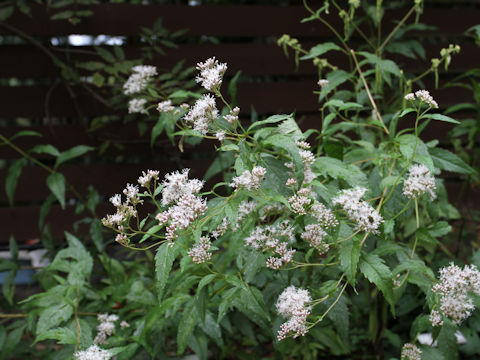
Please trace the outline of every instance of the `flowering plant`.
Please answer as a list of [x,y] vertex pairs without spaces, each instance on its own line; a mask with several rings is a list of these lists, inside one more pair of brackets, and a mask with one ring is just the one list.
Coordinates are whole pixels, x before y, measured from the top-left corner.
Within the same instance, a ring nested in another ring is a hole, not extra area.
[[[264,356],[271,354],[302,358],[360,358],[364,350],[398,359],[455,359],[458,355],[456,331],[471,319],[479,321],[474,309],[480,293],[480,273],[474,264],[458,267],[444,240],[453,228],[448,223],[461,215],[449,202],[441,171],[474,174],[475,170],[435,141],[424,142],[420,137],[432,120],[457,124],[455,120],[439,112],[439,105],[427,90],[418,89],[418,80],[436,71],[440,63],[449,61],[457,47],[446,48],[422,77],[409,77],[393,61],[382,58],[405,18],[374,52],[352,50],[347,42],[353,30],[361,32],[353,18],[361,2],[350,1],[347,10],[332,2],[345,22],[345,36],[338,35],[339,42],[319,44],[306,52],[296,40],[284,35],[279,42],[286,50],[293,49],[298,60],[313,60],[319,71],[318,90],[320,128],[301,130],[292,114],[274,115],[247,125],[241,118],[242,110],[231,105],[222,93],[222,80],[228,73],[226,65],[213,57],[199,64],[197,81],[208,94],[183,93],[153,100],[134,96],[143,90],[157,71],[151,67],[134,67],[123,89],[130,99],[130,113],[160,112],[159,127],[173,124],[180,148],[186,138],[198,138],[217,142],[219,156],[209,170],[210,182],[191,177],[189,168],[162,175],[161,170],[146,170],[138,177],[138,184],[128,184],[122,194],[113,195],[110,200],[117,212],[105,216],[101,223],[115,232],[118,245],[146,256],[122,262],[104,255],[99,260],[110,277],[101,294],[89,291],[93,259],[74,235],[67,234],[69,244],[44,271],[44,281],[50,283],[50,290],[28,300],[39,313],[36,340],[54,339],[73,348],[65,348],[77,359],[140,358],[145,352],[154,359],[192,349],[199,357]],[[333,50],[349,57],[352,68],[341,71],[321,56]],[[118,315],[102,314],[84,321],[79,315],[95,313],[104,302],[118,311]],[[325,24],[324,15],[329,10],[328,3],[316,11],[305,5],[311,16],[306,21],[318,20]],[[62,295],[53,308],[49,301],[54,290]],[[427,344],[417,335],[430,332],[433,340]],[[422,11],[421,2],[417,0],[408,14]],[[381,0],[372,21],[381,21]],[[67,279],[56,275],[67,271]]]

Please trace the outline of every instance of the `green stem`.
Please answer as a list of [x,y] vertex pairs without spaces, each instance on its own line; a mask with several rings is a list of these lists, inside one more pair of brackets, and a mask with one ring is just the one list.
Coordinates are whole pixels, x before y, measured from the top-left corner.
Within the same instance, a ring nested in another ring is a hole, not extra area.
[[413,12],[417,10],[418,6],[419,5],[414,5],[409,11],[401,20],[397,25],[387,37],[377,50],[379,53],[382,52],[383,48],[388,44],[391,39],[400,28],[407,20],[413,13]]

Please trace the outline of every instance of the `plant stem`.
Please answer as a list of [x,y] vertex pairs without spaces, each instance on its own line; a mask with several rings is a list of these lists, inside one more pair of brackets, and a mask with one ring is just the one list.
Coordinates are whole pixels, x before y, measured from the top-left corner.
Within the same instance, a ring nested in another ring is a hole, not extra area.
[[391,39],[400,28],[407,20],[413,13],[413,12],[417,10],[418,6],[419,5],[414,5],[400,21],[394,29],[390,33],[377,50],[379,53],[382,52],[383,48],[388,44]]
[[356,57],[355,52],[352,48],[350,51],[356,67],[358,71],[365,89],[366,91],[372,106],[373,107],[377,117],[382,124],[385,131],[387,135],[389,135],[389,131],[384,122],[379,111],[371,93],[365,78],[360,68],[358,61]]

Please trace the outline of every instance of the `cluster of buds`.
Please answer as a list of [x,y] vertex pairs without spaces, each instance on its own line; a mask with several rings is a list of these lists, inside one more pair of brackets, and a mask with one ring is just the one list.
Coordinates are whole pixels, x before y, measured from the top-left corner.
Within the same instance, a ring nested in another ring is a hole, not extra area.
[[242,173],[242,175],[233,178],[230,186],[237,190],[242,187],[243,187],[250,191],[254,190],[258,190],[265,174],[266,173],[266,169],[260,166],[255,166],[251,172],[247,170]]
[[97,334],[94,340],[94,344],[98,345],[103,345],[107,343],[107,337],[111,336],[115,328],[115,323],[118,319],[118,315],[100,314],[96,317],[100,323],[97,327]]
[[427,192],[429,192],[431,200],[435,199],[436,195],[433,190],[436,190],[435,180],[426,166],[422,164],[417,164],[409,167],[409,176],[404,182],[403,193],[406,197],[415,199]]
[[434,108],[438,108],[438,104],[433,98],[427,90],[419,90],[414,93],[410,93],[406,95],[405,96],[405,100],[412,101],[416,99],[420,101],[420,102],[429,106],[430,107]]
[[209,251],[211,246],[210,238],[205,236],[200,238],[197,244],[188,251],[188,255],[191,257],[193,262],[197,264],[200,264],[206,262],[210,260],[212,255]]

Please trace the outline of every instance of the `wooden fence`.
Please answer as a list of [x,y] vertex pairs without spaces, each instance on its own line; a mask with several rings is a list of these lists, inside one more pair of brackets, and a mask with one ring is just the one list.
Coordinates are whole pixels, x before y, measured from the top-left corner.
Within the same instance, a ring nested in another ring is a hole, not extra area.
[[[34,6],[30,17],[18,12],[0,26],[0,37],[24,35],[33,38],[62,59],[66,56],[85,62],[91,58],[77,50],[91,50],[88,46],[75,48],[76,52],[60,52],[61,47],[53,47],[48,39],[69,34],[106,35],[131,37],[138,34],[140,26],[151,26],[159,17],[163,17],[163,25],[170,30],[188,29],[185,41],[176,49],[168,50],[167,56],[155,56],[150,63],[161,69],[169,69],[182,59],[186,59],[186,65],[192,65],[214,55],[222,61],[228,63],[230,75],[240,70],[247,81],[238,83],[238,104],[247,114],[253,108],[260,114],[296,112],[296,119],[307,126],[318,126],[317,97],[311,92],[316,89],[317,71],[309,62],[301,63],[297,70],[292,59],[287,59],[275,40],[284,33],[299,38],[306,48],[319,42],[331,40],[329,30],[315,22],[301,23],[301,19],[307,15],[302,6],[196,6],[105,4],[92,7],[94,14],[75,26],[66,21],[50,21],[51,12],[43,6]],[[86,133],[86,125],[94,116],[111,115],[113,111],[80,89],[75,89],[75,102],[64,85],[47,81],[48,86],[34,79],[59,79],[59,70],[45,52],[27,41],[16,44],[0,42],[0,79],[17,78],[22,85],[32,79],[29,85],[11,86],[0,86],[0,132],[8,137],[20,130],[37,130],[43,137],[24,137],[14,142],[25,150],[38,143],[51,143],[61,151],[79,144],[98,146],[107,139],[118,139],[123,145],[123,149],[109,152],[110,157],[137,153],[138,162],[124,165],[103,162],[100,157],[90,156],[87,163],[77,163],[62,167],[63,174],[81,193],[85,193],[89,184],[93,185],[104,199],[121,190],[127,182],[134,182],[141,171],[147,168],[160,169],[162,173],[184,167],[191,167],[195,176],[201,176],[210,163],[213,144],[206,143],[192,151],[179,155],[166,139],[161,139],[154,149],[150,149],[148,136],[139,136],[134,125],[111,126],[92,133]],[[426,50],[426,58],[437,57],[439,50],[451,42],[460,43],[463,52],[453,58],[449,79],[471,68],[480,67],[480,48],[462,35],[468,28],[480,22],[480,7],[476,1],[457,1],[454,5],[441,1],[427,1],[422,22],[439,28],[421,34]],[[14,207],[9,207],[4,189],[0,190],[0,224],[3,230],[0,236],[0,243],[6,243],[12,233],[19,242],[40,237],[38,228],[39,206],[49,191],[45,184],[47,173],[38,167],[31,166],[24,169],[17,187]],[[55,204],[48,218],[55,236],[61,236],[64,230],[70,230],[76,219],[73,204],[63,210]],[[444,107],[455,103],[471,101],[473,95],[464,89],[440,88],[433,91],[435,99]],[[419,72],[429,66],[429,59],[424,63],[398,56],[398,63],[413,72]],[[386,30],[405,14],[406,9],[397,9],[388,14],[384,22]],[[5,159],[4,165],[19,157],[18,153],[3,145],[0,149],[0,159]],[[442,137],[450,127],[440,124],[427,133],[429,137]],[[135,57],[139,52],[137,45],[127,45],[123,47],[127,57]],[[98,208],[100,216],[113,211],[113,207],[105,203]],[[460,183],[452,178],[447,185],[455,196]],[[341,67],[346,59],[334,56],[329,60]],[[80,106],[84,122],[70,120],[78,114],[76,107]],[[332,14],[331,22],[338,30],[344,27]],[[6,179],[7,169],[5,165],[0,171],[0,179]],[[218,43],[198,41],[209,37],[217,38]],[[426,80],[427,88],[434,89],[432,80]]]

